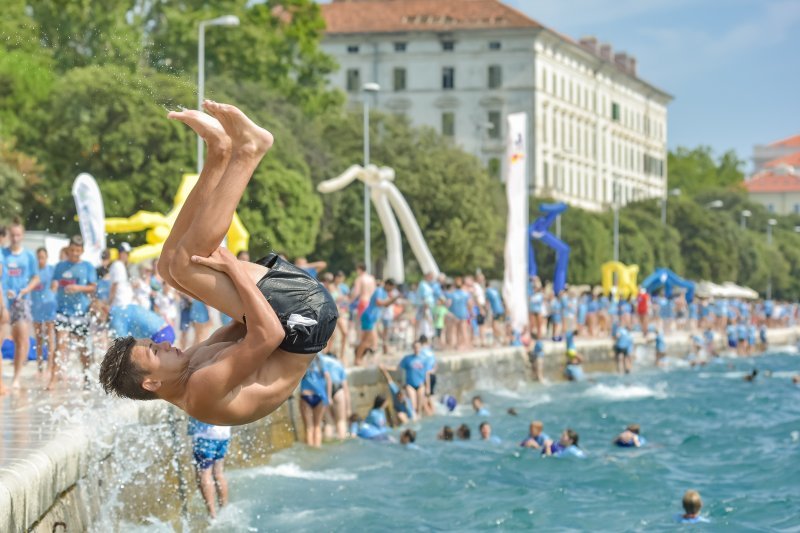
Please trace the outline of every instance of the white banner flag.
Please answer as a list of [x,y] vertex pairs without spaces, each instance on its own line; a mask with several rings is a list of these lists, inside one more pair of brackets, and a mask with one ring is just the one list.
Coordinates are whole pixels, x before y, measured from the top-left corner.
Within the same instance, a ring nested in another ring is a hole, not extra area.
[[96,266],[101,264],[101,252],[106,248],[104,207],[102,197],[98,186],[94,178],[89,173],[81,173],[76,179],[72,188],[72,194],[76,205],[81,234],[84,241],[84,253],[82,258]]
[[527,113],[516,113],[508,116],[508,136],[505,167],[505,177],[508,207],[508,219],[505,249],[505,264],[503,293],[513,330],[520,334],[528,324],[527,285],[528,258],[527,215],[528,204],[527,167],[528,148],[527,143]]

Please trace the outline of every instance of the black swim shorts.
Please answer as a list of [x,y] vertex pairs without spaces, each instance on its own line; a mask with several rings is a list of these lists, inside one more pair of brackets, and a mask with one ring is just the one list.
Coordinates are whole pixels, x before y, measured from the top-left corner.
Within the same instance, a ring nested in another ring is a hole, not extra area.
[[338,309],[336,303],[330,294],[319,281],[314,279],[306,272],[272,253],[255,262],[270,269],[256,284],[277,315],[287,335],[279,347],[287,352],[303,354],[315,354],[323,349],[334,332],[338,318]]

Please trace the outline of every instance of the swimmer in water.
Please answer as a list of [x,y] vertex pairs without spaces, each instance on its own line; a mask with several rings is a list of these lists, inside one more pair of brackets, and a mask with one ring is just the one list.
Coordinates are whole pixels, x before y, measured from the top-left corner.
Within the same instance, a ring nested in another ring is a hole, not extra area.
[[547,441],[551,441],[549,435],[543,433],[543,423],[538,420],[531,422],[529,428],[529,435],[519,444],[522,447],[537,449],[542,449]]
[[456,433],[457,437],[461,440],[470,440],[471,436],[471,431],[468,425],[462,424],[457,428]]
[[542,451],[542,455],[547,456],[561,457],[568,456],[581,458],[585,458],[585,453],[578,447],[579,435],[573,430],[567,427],[562,434],[558,442],[550,440],[546,441]]
[[640,428],[639,424],[630,424],[625,430],[614,439],[613,443],[619,447],[640,447],[646,443],[644,437],[640,436]]
[[324,287],[305,272],[273,253],[254,263],[240,261],[220,244],[228,231],[233,215],[253,173],[273,144],[272,134],[256,125],[236,107],[206,100],[204,104],[205,111],[189,110],[169,113],[168,118],[184,122],[204,139],[208,147],[208,157],[197,183],[187,198],[164,245],[158,267],[164,281],[188,296],[202,301],[234,319],[229,325],[220,328],[206,341],[181,351],[166,341],[157,343],[148,338],[139,339],[129,336],[116,339],[101,362],[100,379],[105,392],[140,400],[162,399],[169,402],[201,421],[217,425],[241,425],[260,419],[277,409],[294,391],[318,352],[324,348],[336,325],[338,314],[336,303]]
[[496,436],[492,435],[492,425],[487,421],[483,421],[479,426],[479,431],[481,436],[481,440],[488,441],[493,443],[498,444],[502,442],[500,438]]
[[454,441],[454,432],[450,426],[445,425],[442,429],[437,435],[437,440],[450,441]]
[[490,412],[485,406],[483,402],[482,397],[477,395],[472,398],[472,406],[474,411],[476,415],[481,416],[490,416]]
[[800,384],[800,374],[799,374],[792,376],[792,383],[796,385]]
[[415,444],[416,439],[416,432],[412,429],[407,429],[401,433],[399,441],[401,445],[407,446]]
[[692,490],[687,490],[684,495],[682,501],[682,505],[684,509],[684,514],[676,516],[676,520],[680,523],[687,524],[706,523],[710,520],[699,515],[701,508],[702,510],[703,503],[699,492]]
[[742,379],[746,382],[754,382],[756,378],[758,375],[758,371],[757,369],[753,369],[750,373],[745,375]]

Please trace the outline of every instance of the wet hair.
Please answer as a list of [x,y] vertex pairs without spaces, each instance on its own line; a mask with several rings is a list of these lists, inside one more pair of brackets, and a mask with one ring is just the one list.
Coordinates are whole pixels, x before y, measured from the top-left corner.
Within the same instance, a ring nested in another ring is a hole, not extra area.
[[416,440],[416,432],[411,429],[407,429],[402,432],[400,437],[401,443],[414,443]]
[[629,424],[626,429],[632,433],[639,435],[640,433],[640,425],[638,424]]
[[114,394],[121,397],[139,400],[153,400],[159,398],[154,392],[146,390],[142,386],[145,375],[145,371],[134,362],[131,357],[133,348],[137,339],[131,336],[116,338],[103,358],[99,375],[99,380],[106,394]]
[[577,448],[578,446],[579,441],[579,437],[578,433],[573,430],[569,428],[568,427],[565,431],[568,437]]
[[507,411],[507,414],[511,416],[517,416],[518,414],[518,413],[514,407],[510,407]]
[[457,431],[457,435],[459,439],[464,440],[469,440],[471,436],[471,432],[470,427],[465,424],[463,424],[458,427]]
[[682,504],[684,509],[687,514],[698,514],[702,507],[702,500],[700,494],[695,490],[687,490],[684,495],[682,500]]
[[475,395],[472,399],[473,404],[476,400],[482,403],[483,403],[482,397],[479,395]]
[[427,336],[423,334],[424,335],[420,335],[418,342],[421,344],[425,344],[429,341],[428,340]]
[[484,427],[488,426],[491,427],[488,421],[483,421],[479,426],[479,430],[481,430],[482,431]]
[[439,436],[440,440],[448,441],[452,441],[454,436],[454,435],[453,431],[451,427],[447,425],[443,427],[441,432]]
[[383,408],[383,407],[386,402],[386,397],[380,394],[379,394],[375,396],[375,397],[373,405],[373,409],[379,409]]

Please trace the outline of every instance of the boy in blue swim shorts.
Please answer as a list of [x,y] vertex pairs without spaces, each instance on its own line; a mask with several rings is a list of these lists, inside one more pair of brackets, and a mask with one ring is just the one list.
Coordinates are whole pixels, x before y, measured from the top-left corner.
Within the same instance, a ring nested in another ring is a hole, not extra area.
[[227,482],[224,476],[224,458],[228,450],[231,433],[231,426],[218,426],[204,423],[190,416],[189,421],[188,434],[192,437],[193,451],[193,457],[196,473],[198,486],[211,518],[216,518],[216,508],[217,502],[221,508],[228,503],[228,489]]

